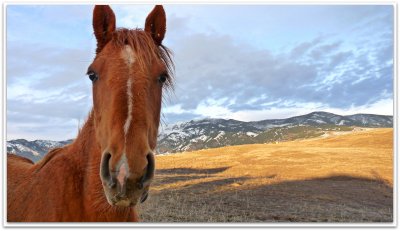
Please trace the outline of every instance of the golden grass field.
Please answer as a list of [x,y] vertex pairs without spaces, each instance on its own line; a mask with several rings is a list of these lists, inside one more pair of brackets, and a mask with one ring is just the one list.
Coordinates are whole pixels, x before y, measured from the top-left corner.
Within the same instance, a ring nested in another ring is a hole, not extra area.
[[272,144],[258,144],[234,146],[161,156],[156,157],[156,175],[148,200],[138,208],[144,222],[307,222],[393,222],[393,129],[360,129],[354,132],[340,133],[331,133],[328,137]]

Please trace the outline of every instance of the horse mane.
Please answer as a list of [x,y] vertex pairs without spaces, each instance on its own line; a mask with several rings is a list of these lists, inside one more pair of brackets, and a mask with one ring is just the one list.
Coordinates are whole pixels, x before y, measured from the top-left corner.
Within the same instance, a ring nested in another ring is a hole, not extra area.
[[115,47],[121,48],[127,45],[131,46],[134,51],[136,56],[136,60],[142,69],[141,71],[147,71],[142,68],[149,68],[153,60],[157,59],[161,59],[167,68],[166,73],[169,77],[165,83],[166,86],[173,88],[174,68],[174,64],[172,58],[172,52],[166,47],[162,44],[158,46],[154,43],[153,39],[148,33],[143,30],[138,28],[134,29],[118,28],[114,33],[111,42]]

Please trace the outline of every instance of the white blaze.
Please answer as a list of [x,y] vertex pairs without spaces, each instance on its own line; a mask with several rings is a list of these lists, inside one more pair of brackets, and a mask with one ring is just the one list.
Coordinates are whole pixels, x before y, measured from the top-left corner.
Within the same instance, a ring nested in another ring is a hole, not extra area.
[[127,90],[127,104],[128,108],[127,117],[124,126],[125,141],[126,140],[126,136],[128,132],[132,119],[133,102],[132,85],[131,70],[131,66],[135,60],[134,52],[133,52],[132,48],[128,45],[126,45],[122,52],[122,57],[125,61],[128,67],[129,72],[128,70]]
[[125,47],[122,52],[122,57],[125,61],[129,68],[131,65],[135,60],[135,58],[134,53],[132,49],[129,45],[125,45]]
[[132,81],[130,77],[127,82],[127,99],[128,109],[127,118],[124,125],[124,129],[125,139],[128,132],[132,119],[133,101],[132,86]]
[[124,153],[121,158],[117,166],[118,173],[117,177],[116,177],[122,188],[123,185],[124,186],[126,180],[129,176],[130,175],[129,166],[127,161],[126,154]]

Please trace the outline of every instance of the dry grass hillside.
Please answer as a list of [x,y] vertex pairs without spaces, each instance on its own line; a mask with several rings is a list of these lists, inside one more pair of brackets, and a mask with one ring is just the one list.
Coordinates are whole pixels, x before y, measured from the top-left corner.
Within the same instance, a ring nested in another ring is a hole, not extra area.
[[149,199],[139,207],[143,222],[272,222],[277,221],[290,222],[391,222],[393,218],[393,129],[362,129],[364,130],[341,134],[332,133],[323,138],[271,144],[259,144],[235,146],[162,156],[158,156],[156,160],[157,168],[156,175]]

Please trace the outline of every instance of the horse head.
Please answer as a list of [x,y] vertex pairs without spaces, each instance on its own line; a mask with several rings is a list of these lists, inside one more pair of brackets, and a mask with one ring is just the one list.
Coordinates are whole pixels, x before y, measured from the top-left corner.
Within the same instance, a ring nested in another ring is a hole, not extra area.
[[160,116],[163,90],[172,84],[172,74],[173,66],[169,51],[162,43],[166,30],[166,16],[162,6],[157,5],[147,17],[144,30],[134,29],[116,28],[116,21],[114,13],[109,6],[95,6],[93,13],[93,28],[97,43],[96,56],[88,68],[87,75],[92,82],[93,96],[93,117],[96,141],[101,150],[100,176],[102,184],[108,203],[112,205],[125,207],[137,205],[138,201],[143,202],[147,197],[150,184],[154,174],[155,164],[153,151],[156,146]]

